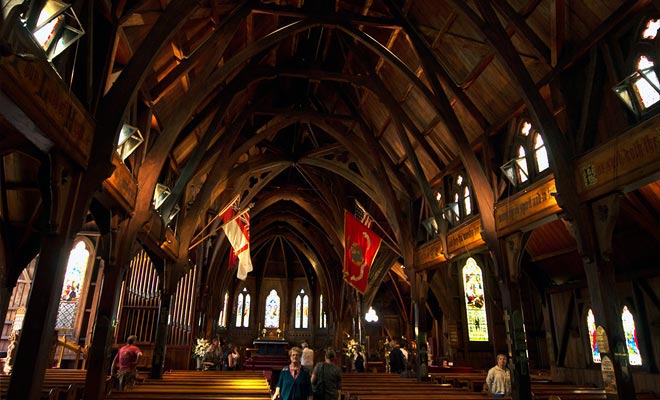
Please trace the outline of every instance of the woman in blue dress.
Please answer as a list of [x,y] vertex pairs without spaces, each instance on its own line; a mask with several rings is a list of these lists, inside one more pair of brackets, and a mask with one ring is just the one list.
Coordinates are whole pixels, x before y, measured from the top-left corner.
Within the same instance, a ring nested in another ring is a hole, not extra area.
[[279,397],[283,400],[313,400],[313,392],[310,373],[304,368],[302,368],[301,361],[302,350],[298,347],[294,347],[289,350],[290,364],[281,371],[275,391],[272,398],[274,400]]

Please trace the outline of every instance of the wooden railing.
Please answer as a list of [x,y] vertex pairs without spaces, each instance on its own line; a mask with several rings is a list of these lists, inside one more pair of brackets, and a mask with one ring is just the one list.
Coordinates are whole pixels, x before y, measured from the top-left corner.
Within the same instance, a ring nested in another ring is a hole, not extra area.
[[[64,351],[65,349],[69,350],[75,354],[74,369],[85,369],[86,365],[88,348],[79,345],[66,339],[66,337],[62,336],[57,338],[56,349],[57,359],[56,368],[60,368],[64,355]],[[81,360],[82,358],[82,365],[78,365]]]

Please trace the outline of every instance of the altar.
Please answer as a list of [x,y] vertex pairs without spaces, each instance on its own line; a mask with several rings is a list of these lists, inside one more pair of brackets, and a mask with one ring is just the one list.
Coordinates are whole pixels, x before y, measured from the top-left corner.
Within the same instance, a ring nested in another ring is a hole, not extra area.
[[288,340],[284,339],[268,338],[258,338],[253,341],[253,343],[257,349],[258,354],[263,355],[280,355],[285,354],[286,348],[288,344]]

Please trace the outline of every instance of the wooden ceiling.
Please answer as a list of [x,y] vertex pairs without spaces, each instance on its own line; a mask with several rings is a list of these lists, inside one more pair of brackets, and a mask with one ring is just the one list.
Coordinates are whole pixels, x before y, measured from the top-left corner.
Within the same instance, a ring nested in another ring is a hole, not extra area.
[[[148,143],[126,161],[137,178],[149,167],[150,178],[169,185],[182,209],[174,221],[178,233],[189,238],[204,225],[204,220],[227,204],[235,194],[242,194],[241,204],[255,203],[251,212],[254,265],[260,268],[290,260],[301,268],[277,269],[274,275],[299,276],[314,271],[331,291],[340,284],[343,246],[343,208],[352,209],[355,198],[377,219],[376,231],[384,237],[391,252],[386,268],[413,249],[419,216],[413,213],[411,204],[440,183],[444,175],[461,167],[462,141],[479,152],[493,140],[500,144],[488,150],[497,154],[478,153],[493,187],[500,187],[494,165],[500,165],[508,122],[523,112],[522,88],[493,48],[491,32],[481,16],[484,7],[492,7],[519,56],[552,111],[561,114],[564,104],[554,102],[547,84],[625,20],[649,5],[650,1],[559,2],[550,0],[493,0],[484,4],[460,0],[435,0],[205,1],[189,2],[179,19],[168,18],[164,10],[178,1],[155,0],[99,2],[95,13],[119,31],[110,47],[94,51],[109,54],[109,63],[91,67],[97,76],[106,77],[105,93],[134,58],[145,52],[149,37],[160,29],[171,37],[156,55],[126,120],[141,129]],[[554,224],[537,233],[528,250],[532,258],[540,259],[554,252],[570,252],[572,245],[561,225]],[[32,168],[18,175],[11,156],[5,155],[4,188],[9,202],[12,186],[26,192],[33,189],[20,183],[38,172]],[[9,209],[27,226],[39,206],[17,199]],[[659,202],[657,184],[633,195],[651,200],[656,222]],[[227,243],[209,260],[222,265]],[[3,132],[3,148],[9,149],[13,135]],[[547,249],[542,234],[559,238]],[[162,164],[153,161],[152,153],[166,153]],[[194,205],[200,196],[209,196],[201,206]],[[431,51],[417,53],[415,42]],[[173,206],[171,202],[162,211],[166,218]],[[446,116],[454,112],[458,127]]]

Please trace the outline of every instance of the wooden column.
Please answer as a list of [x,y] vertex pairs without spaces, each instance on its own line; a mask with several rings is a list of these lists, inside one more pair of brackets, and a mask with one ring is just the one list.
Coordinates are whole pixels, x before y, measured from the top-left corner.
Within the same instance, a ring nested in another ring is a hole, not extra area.
[[118,245],[117,239],[118,233],[118,217],[113,215],[110,232],[105,233],[102,238],[103,249],[107,249],[102,256],[104,261],[103,276],[102,284],[91,344],[88,354],[87,370],[83,399],[88,400],[97,400],[105,398],[105,381],[109,370],[114,330],[113,320],[117,309],[120,288],[123,275],[116,256]]
[[37,400],[41,395],[41,388],[46,369],[53,360],[49,360],[53,343],[55,323],[68,259],[73,241],[72,228],[81,222],[77,217],[82,218],[81,209],[74,207],[79,191],[82,174],[71,165],[66,158],[54,152],[42,164],[39,175],[39,181],[44,207],[48,212],[45,230],[41,235],[40,256],[32,287],[17,353],[7,393],[8,399]]
[[60,233],[48,233],[43,235],[39,260],[32,285],[30,297],[17,351],[18,356],[15,360],[7,394],[8,398],[36,400],[41,397],[41,386],[45,374],[45,370],[53,362],[47,358],[51,355],[51,349],[53,344],[55,320],[58,312],[60,298],[68,257],[73,240],[67,235]]
[[427,272],[424,271],[419,274],[414,274],[414,280],[416,288],[414,292],[416,300],[413,306],[414,319],[417,347],[417,374],[419,380],[428,379],[428,371],[429,373],[428,362],[427,333],[429,328],[426,308],[427,294],[429,289]]
[[[628,355],[621,317],[622,305],[617,295],[614,263],[610,260],[612,236],[618,215],[621,194],[616,193],[594,202],[589,210],[586,206],[583,212],[591,214],[593,221],[593,226],[598,245],[598,250],[591,258],[585,259],[584,264],[592,306],[597,326],[602,326],[605,333],[602,341],[599,337],[599,348],[603,362],[601,366],[606,391],[608,399],[636,399],[635,390],[631,373],[629,367]],[[606,357],[611,361],[611,365],[606,361]]]
[[507,341],[509,345],[509,364],[512,374],[512,399],[531,399],[531,384],[524,323],[524,317],[519,283],[520,273],[520,260],[526,237],[522,232],[517,232],[505,238],[503,242],[508,274],[499,278],[504,306],[507,335]]
[[164,275],[160,281],[160,305],[156,330],[150,377],[154,379],[159,379],[162,377],[166,352],[168,328],[168,318],[170,310],[172,294],[171,286],[167,271],[170,266],[165,264],[165,271]]

